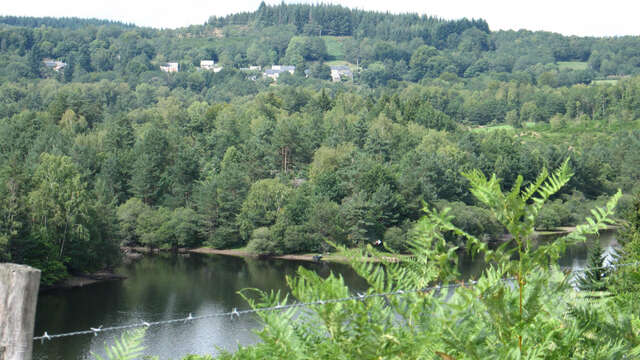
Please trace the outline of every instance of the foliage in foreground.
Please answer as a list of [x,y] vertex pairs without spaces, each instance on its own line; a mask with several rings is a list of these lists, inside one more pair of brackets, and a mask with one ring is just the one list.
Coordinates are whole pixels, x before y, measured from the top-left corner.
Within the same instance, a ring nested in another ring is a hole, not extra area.
[[[271,358],[304,359],[316,358],[365,359],[381,358],[396,359],[521,359],[621,359],[640,356],[640,319],[636,305],[614,295],[595,301],[587,299],[569,285],[569,276],[557,268],[557,260],[567,246],[585,241],[588,234],[595,234],[609,224],[620,193],[612,197],[604,207],[595,209],[585,224],[577,227],[576,231],[549,244],[534,246],[532,236],[534,224],[543,204],[569,180],[572,174],[566,162],[551,175],[544,170],[535,182],[523,188],[519,177],[510,192],[503,192],[495,176],[488,179],[479,172],[466,173],[473,195],[488,208],[514,238],[493,251],[476,238],[455,227],[447,210],[437,211],[425,208],[426,215],[418,224],[411,246],[415,257],[404,264],[386,263],[384,267],[356,260],[362,253],[352,249],[352,266],[370,285],[369,294],[411,289],[423,289],[437,282],[452,284],[457,277],[455,248],[445,241],[445,233],[454,232],[465,239],[467,248],[477,256],[482,256],[491,264],[473,286],[462,286],[446,294],[435,291],[413,291],[400,296],[372,297],[367,299],[310,306],[303,311],[258,312],[265,326],[258,333],[263,343],[239,349],[235,354],[223,353],[220,359],[256,359]],[[311,271],[300,269],[297,277],[288,279],[294,297],[303,302],[346,297],[351,294],[341,277],[333,275],[324,280]],[[277,293],[262,293],[259,302],[247,299],[254,308],[288,303],[288,299]],[[370,247],[364,254],[385,258]]]
[[[146,330],[147,329],[141,328],[123,333],[120,340],[114,338],[114,344],[110,346],[105,346],[106,355],[108,360],[131,360],[138,359],[141,355],[144,348],[142,344]],[[93,355],[96,360],[104,360],[104,358],[94,353]]]

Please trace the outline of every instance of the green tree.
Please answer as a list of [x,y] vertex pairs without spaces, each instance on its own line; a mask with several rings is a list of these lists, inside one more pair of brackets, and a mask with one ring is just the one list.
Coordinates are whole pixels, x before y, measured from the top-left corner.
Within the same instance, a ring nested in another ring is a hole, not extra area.
[[181,207],[173,210],[169,223],[169,227],[173,230],[173,236],[170,244],[172,248],[183,247],[193,247],[200,244],[200,240],[198,232],[197,215],[193,209]]
[[135,231],[140,243],[151,248],[161,248],[159,247],[170,248],[175,244],[172,242],[174,233],[174,229],[171,222],[173,214],[170,209],[163,207],[159,207],[155,209],[149,207],[139,214],[136,224]]
[[167,152],[169,143],[164,132],[155,125],[152,125],[136,142],[133,151],[134,160],[132,170],[132,176],[130,182],[131,190],[134,195],[150,205],[157,203],[165,192],[166,184],[165,170],[168,164],[168,160]]
[[120,238],[121,238],[124,245],[134,245],[139,243],[139,238],[136,230],[138,219],[142,213],[144,213],[149,210],[149,206],[139,199],[134,197],[129,199],[118,207],[117,212],[117,216],[119,223]]
[[291,189],[277,179],[262,179],[252,184],[245,201],[243,202],[241,211],[238,217],[238,221],[243,239],[248,240],[250,235],[254,229],[264,226],[269,226],[274,224],[290,193]]
[[228,148],[221,164],[220,173],[212,175],[199,184],[195,197],[195,202],[197,206],[199,234],[211,245],[218,247],[228,247],[240,244],[240,231],[237,220],[248,192],[249,192],[250,180],[247,174],[248,169],[242,158],[241,153],[233,146]]
[[423,45],[416,50],[412,55],[409,64],[414,79],[419,80],[427,74],[431,72],[431,67],[430,63],[431,59],[438,55],[438,51],[434,47]]
[[[618,253],[617,259],[614,264],[637,264],[640,260],[640,193],[636,193],[633,198],[632,205],[623,215],[623,228],[616,234],[616,239],[622,246]],[[606,283],[611,292],[618,295],[621,304],[626,307],[627,311],[633,313],[637,313],[639,309],[637,299],[640,293],[640,271],[636,265],[631,266],[627,265],[613,269],[610,278]]]
[[64,67],[63,72],[63,77],[65,82],[69,83],[73,80],[73,76],[75,71],[75,58],[72,53],[67,56],[66,63],[68,64]]
[[588,261],[587,262],[587,266],[590,270],[586,271],[582,276],[578,278],[577,285],[581,291],[604,291],[607,289],[605,279],[608,272],[604,265],[605,256],[599,242],[599,239],[596,239],[596,243],[590,248]]
[[88,238],[88,230],[86,226],[89,204],[89,194],[78,170],[69,157],[53,155],[45,153],[40,156],[40,163],[34,175],[35,188],[28,194],[28,203],[33,216],[33,221],[45,239],[54,243],[57,248],[57,258],[63,262],[67,262],[65,255],[66,247],[73,246],[75,242],[85,242]]

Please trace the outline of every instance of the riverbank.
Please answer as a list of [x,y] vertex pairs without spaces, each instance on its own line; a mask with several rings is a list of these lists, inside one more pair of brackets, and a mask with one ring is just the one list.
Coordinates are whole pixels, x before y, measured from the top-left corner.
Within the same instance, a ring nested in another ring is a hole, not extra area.
[[[533,235],[536,236],[560,235],[566,235],[576,230],[576,226],[561,226],[552,229],[546,230],[535,230]],[[602,231],[607,231],[616,230],[621,227],[617,225],[607,225]]]
[[[259,258],[289,260],[314,262],[323,261],[339,263],[349,263],[349,258],[346,254],[340,253],[330,253],[320,254],[316,253],[298,254],[288,254],[282,255],[264,256],[252,253],[243,248],[239,249],[226,249],[224,250],[205,247],[198,248],[189,250],[190,253],[220,255],[240,257]],[[411,255],[403,255],[395,254],[392,256],[377,258],[362,257],[363,261],[379,262],[384,261],[397,262]]]
[[126,279],[128,277],[108,271],[104,270],[88,274],[79,274],[73,275],[59,283],[53,285],[41,286],[39,291],[42,292],[59,289],[65,289],[82,287],[100,282],[122,280]]
[[[349,263],[349,256],[343,253],[326,253],[322,254],[316,253],[274,255],[262,255],[253,253],[246,248],[228,249],[217,249],[206,247],[202,247],[191,249],[184,248],[174,249],[151,249],[147,247],[122,247],[123,252],[128,259],[136,259],[144,254],[155,254],[163,252],[175,251],[182,254],[186,254],[190,253],[199,254],[220,255],[247,258],[289,260],[314,262],[323,261],[337,263]],[[533,233],[534,237],[545,236],[557,236],[569,234],[577,228],[574,226],[565,226],[547,230],[538,230]],[[363,257],[362,261],[380,262],[385,261],[398,262],[413,255],[407,254],[393,254],[393,256],[378,258],[373,258]],[[510,240],[509,234],[506,234],[495,241],[499,243]],[[618,229],[618,226],[609,225],[602,231],[609,231]]]

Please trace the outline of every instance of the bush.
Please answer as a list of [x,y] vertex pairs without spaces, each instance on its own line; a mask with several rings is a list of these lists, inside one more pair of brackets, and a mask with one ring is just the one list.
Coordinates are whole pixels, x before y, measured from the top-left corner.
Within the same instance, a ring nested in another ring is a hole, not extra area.
[[[467,205],[461,202],[448,202],[443,200],[436,203],[437,209],[451,208],[451,212],[457,216],[451,221],[454,225],[468,233],[480,238],[489,239],[496,239],[505,232],[504,227],[500,225],[494,216],[486,209],[480,207]],[[446,235],[447,240],[453,243],[458,244],[461,240],[459,236],[449,231]]]
[[216,229],[216,231],[212,234],[210,239],[206,241],[206,244],[214,248],[222,249],[235,247],[240,246],[243,242],[235,227],[226,225],[222,225]]
[[536,229],[545,230],[550,230],[562,226],[572,225],[572,221],[571,214],[568,209],[568,204],[561,202],[563,201],[559,199],[543,205],[535,224]]
[[252,253],[260,255],[276,255],[281,253],[281,252],[271,238],[271,230],[267,227],[259,227],[254,230],[251,235],[251,238],[246,248]]
[[384,234],[384,243],[386,247],[394,251],[401,252],[407,250],[406,238],[406,234],[404,230],[399,227],[391,227],[386,230]]

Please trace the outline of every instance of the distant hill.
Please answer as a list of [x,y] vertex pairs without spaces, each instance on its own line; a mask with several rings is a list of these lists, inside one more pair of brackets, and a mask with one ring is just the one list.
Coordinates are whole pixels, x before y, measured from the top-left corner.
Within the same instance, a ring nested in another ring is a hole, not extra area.
[[115,25],[123,27],[133,28],[135,25],[121,22],[103,19],[97,19],[93,18],[89,19],[73,17],[64,17],[60,18],[50,17],[34,17],[12,16],[0,16],[0,24],[4,24],[14,26],[37,28],[44,25],[44,26],[56,28],[61,28],[78,29],[87,26]]
[[486,33],[490,33],[488,23],[482,19],[472,19],[446,20],[435,17],[413,13],[401,14],[395,14],[351,9],[338,5],[320,4],[322,5],[292,4],[266,5],[263,1],[256,11],[233,14],[223,17],[211,17],[207,23],[214,26],[239,25],[251,25],[257,27],[262,27],[282,25],[294,25],[298,34],[311,35],[353,36],[360,38],[368,37],[399,41],[408,41],[414,38],[421,38],[427,43],[444,43],[451,34],[459,34],[471,28],[476,28]]

